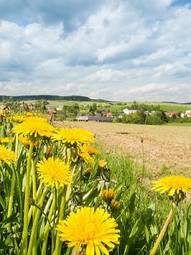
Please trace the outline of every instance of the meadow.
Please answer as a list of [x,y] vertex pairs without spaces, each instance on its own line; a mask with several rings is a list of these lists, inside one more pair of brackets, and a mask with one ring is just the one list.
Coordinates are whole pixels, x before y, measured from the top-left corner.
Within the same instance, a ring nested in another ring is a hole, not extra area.
[[[0,254],[43,255],[47,254],[56,255],[102,255],[130,255],[157,254],[182,255],[191,254],[191,220],[190,202],[191,180],[189,176],[189,172],[181,171],[181,177],[178,168],[171,169],[163,167],[157,172],[154,165],[147,165],[147,146],[149,142],[146,132],[150,133],[154,144],[159,142],[156,137],[156,133],[160,137],[159,127],[142,132],[142,126],[129,125],[110,123],[97,123],[99,127],[89,123],[60,122],[51,124],[47,121],[46,116],[41,116],[31,113],[13,114],[9,112],[1,112],[0,141],[0,241]],[[139,142],[136,149],[140,151],[139,160],[135,160],[130,152],[124,153],[127,147],[133,147],[135,137]],[[176,137],[181,138],[181,131],[178,135],[178,127],[166,127],[162,132],[164,141],[171,133],[170,129],[174,129],[172,140]],[[184,143],[190,136],[189,127],[184,127]],[[163,150],[162,141],[159,147]],[[124,143],[126,147],[119,148]],[[161,155],[155,161],[162,159]],[[130,144],[128,138],[133,139]],[[175,161],[179,160],[178,156]]]

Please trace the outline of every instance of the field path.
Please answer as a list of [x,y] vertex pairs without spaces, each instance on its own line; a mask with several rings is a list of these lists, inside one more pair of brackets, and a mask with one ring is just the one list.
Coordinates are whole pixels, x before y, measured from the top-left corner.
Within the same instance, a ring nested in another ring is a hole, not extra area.
[[96,134],[97,140],[108,152],[126,153],[136,161],[141,164],[143,160],[143,149],[144,151],[144,155],[146,167],[151,170],[159,171],[166,166],[171,169],[172,173],[185,173],[185,172],[191,176],[191,127],[159,126],[139,125],[115,123],[82,122],[55,122],[56,126],[60,126],[81,127],[90,130]]

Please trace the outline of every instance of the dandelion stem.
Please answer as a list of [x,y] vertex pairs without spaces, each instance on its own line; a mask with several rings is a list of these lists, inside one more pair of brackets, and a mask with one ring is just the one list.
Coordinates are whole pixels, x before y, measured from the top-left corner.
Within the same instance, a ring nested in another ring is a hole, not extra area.
[[4,211],[6,208],[6,206],[4,201],[1,195],[0,196],[0,203]]
[[[36,199],[33,201],[36,205],[37,202],[40,198],[42,194],[42,186],[43,188],[42,184],[41,182],[36,193]],[[34,207],[30,207],[28,214],[28,224],[30,224],[31,217],[34,210]]]
[[9,198],[9,202],[8,209],[7,218],[8,218],[12,215],[13,205],[14,189],[15,191],[16,177],[13,169],[13,173],[11,183],[11,189]]
[[37,184],[36,186],[36,170],[34,164],[32,164],[32,180],[33,186],[32,184],[33,190],[33,200],[36,200]]
[[[9,199],[9,203],[8,208],[7,218],[11,217],[13,209],[13,201],[15,188],[16,182],[16,177],[14,169],[12,169],[12,171],[13,175],[12,173],[11,187]],[[15,160],[17,160],[18,154],[17,156],[18,152],[18,135],[16,135],[15,148]],[[10,228],[11,224],[10,222],[8,225],[8,228]]]
[[49,235],[50,227],[51,227],[49,223],[50,220],[51,222],[52,217],[55,207],[55,196],[54,196],[51,207],[50,208],[50,209],[48,217],[48,222],[46,224],[44,229],[43,242],[42,248],[41,255],[46,255],[47,251],[46,252],[47,247],[48,235]]
[[28,251],[27,255],[31,255],[32,254],[33,246],[35,246],[35,239],[37,231],[39,219],[41,214],[41,210],[40,209],[42,206],[46,193],[46,189],[45,189],[40,199],[38,206],[38,208],[35,208],[34,215],[34,220],[31,233],[29,245]]
[[155,255],[160,244],[160,243],[162,240],[169,224],[171,223],[173,216],[173,209],[171,209],[165,222],[162,228],[158,237],[155,242],[153,247],[150,252],[150,255]]
[[27,251],[28,241],[28,216],[29,208],[30,190],[30,175],[31,163],[33,148],[33,142],[31,142],[28,154],[27,162],[26,175],[26,180],[25,193],[24,210],[24,216],[23,229],[21,245],[21,254],[26,255]]
[[[63,219],[64,217],[65,200],[66,196],[66,188],[64,188],[64,189],[61,195],[62,195],[61,199],[61,203],[59,213],[59,221]],[[54,255],[60,255],[61,251],[61,244],[60,239],[58,233],[57,233],[56,237],[56,241],[55,250],[53,254]]]

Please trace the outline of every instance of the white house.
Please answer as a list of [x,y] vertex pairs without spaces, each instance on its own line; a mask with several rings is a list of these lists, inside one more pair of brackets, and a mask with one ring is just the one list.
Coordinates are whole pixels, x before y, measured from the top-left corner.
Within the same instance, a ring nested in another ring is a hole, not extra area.
[[137,110],[134,110],[124,109],[123,112],[125,115],[129,115],[137,112]]
[[62,111],[63,109],[63,105],[59,105],[56,109],[58,111]]
[[191,118],[191,110],[187,110],[185,113],[185,116],[189,118]]

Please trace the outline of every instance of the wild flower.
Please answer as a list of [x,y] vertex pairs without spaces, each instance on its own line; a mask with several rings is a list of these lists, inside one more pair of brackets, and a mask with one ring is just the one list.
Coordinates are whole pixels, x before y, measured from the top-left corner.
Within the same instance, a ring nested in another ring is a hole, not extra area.
[[178,197],[186,195],[184,194],[191,190],[191,179],[183,176],[168,176],[166,177],[165,177],[153,182],[153,190],[154,190],[162,194],[165,193],[170,197]]
[[59,129],[53,137],[53,140],[60,141],[73,145],[76,144],[89,144],[93,142],[94,140],[94,134],[91,132],[87,130],[79,128],[61,128],[63,129]]
[[106,161],[102,159],[103,160],[99,160],[98,165],[100,168],[105,168],[107,164],[107,162]]
[[19,124],[13,128],[13,132],[20,135],[34,137],[32,138],[41,137],[50,137],[53,135],[54,129],[47,121],[48,120],[38,117],[30,117],[28,118],[20,124]]
[[13,142],[14,138],[12,137],[0,137],[0,144],[5,144]]
[[67,219],[60,221],[57,227],[59,234],[61,240],[67,242],[68,246],[74,249],[73,250],[74,254],[78,254],[78,253],[83,251],[87,255],[94,255],[94,254],[98,255],[102,254],[109,255],[109,250],[114,248],[116,244],[119,244],[119,233],[118,226],[115,220],[108,212],[101,208],[84,207],[79,209],[75,212],[71,212]]
[[14,162],[15,158],[15,156],[14,152],[8,149],[2,145],[0,145],[0,163],[4,163],[2,162],[9,164],[13,162]]
[[70,170],[70,166],[67,164],[66,164],[61,160],[60,159],[51,157],[52,158],[44,159],[37,164],[37,172],[38,170],[40,180],[46,185],[51,187],[55,187],[58,188],[58,187],[71,184],[72,180],[71,172]]

